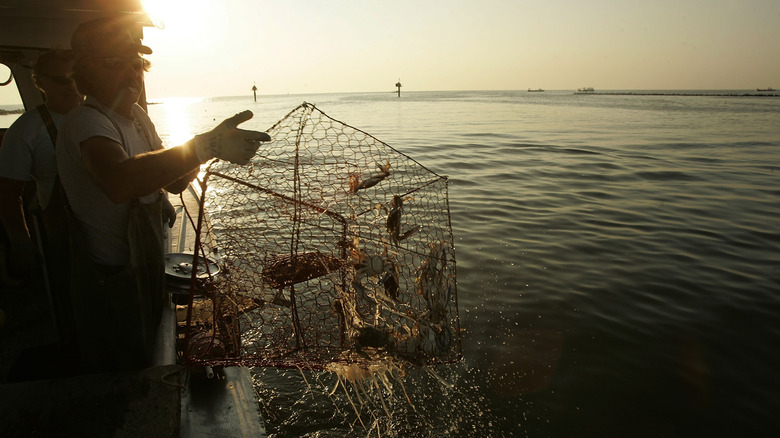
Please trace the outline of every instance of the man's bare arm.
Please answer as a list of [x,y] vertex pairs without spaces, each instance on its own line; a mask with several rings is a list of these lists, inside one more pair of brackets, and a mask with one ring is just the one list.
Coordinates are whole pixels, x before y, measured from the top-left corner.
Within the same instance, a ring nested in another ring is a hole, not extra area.
[[162,149],[129,157],[119,143],[105,137],[96,136],[81,143],[82,160],[88,173],[93,180],[113,202],[123,203],[170,186],[171,192],[176,193],[186,187],[183,181],[184,177],[195,174],[201,163],[190,143],[167,149]]

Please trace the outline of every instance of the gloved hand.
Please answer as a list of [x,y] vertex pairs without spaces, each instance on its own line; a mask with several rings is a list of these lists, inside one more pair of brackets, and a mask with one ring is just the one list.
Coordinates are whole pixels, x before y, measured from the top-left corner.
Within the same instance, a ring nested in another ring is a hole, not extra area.
[[237,129],[237,125],[251,119],[253,115],[251,111],[247,110],[223,121],[211,131],[198,135],[192,141],[195,151],[200,162],[204,163],[215,157],[237,164],[247,164],[258,149],[260,141],[271,141],[270,136],[263,132]]

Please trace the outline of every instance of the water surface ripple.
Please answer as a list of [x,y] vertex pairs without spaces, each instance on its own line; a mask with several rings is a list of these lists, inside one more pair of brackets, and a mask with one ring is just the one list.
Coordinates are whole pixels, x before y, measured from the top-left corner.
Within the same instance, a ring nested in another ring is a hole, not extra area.
[[[666,96],[582,96],[565,93],[484,92],[427,93],[329,95],[304,97],[335,118],[364,129],[438,173],[450,176],[450,203],[458,261],[459,306],[464,332],[464,363],[441,372],[457,383],[443,403],[459,407],[457,415],[439,406],[443,401],[431,399],[427,409],[440,415],[441,424],[397,427],[414,436],[629,436],[756,436],[779,430],[780,399],[780,211],[780,99]],[[298,104],[293,97],[269,97],[251,108],[257,113]],[[271,421],[275,436],[291,436],[301,425]],[[310,436],[328,436],[324,427],[305,429]],[[319,409],[295,403],[295,409]]]

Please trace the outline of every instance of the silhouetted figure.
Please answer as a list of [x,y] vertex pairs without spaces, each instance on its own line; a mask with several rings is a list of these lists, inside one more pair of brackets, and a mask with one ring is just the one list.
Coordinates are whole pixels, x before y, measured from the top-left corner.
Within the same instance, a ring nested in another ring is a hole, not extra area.
[[120,20],[113,18],[99,18],[79,25],[71,37],[71,45],[75,55],[73,75],[79,90],[87,96],[85,102],[68,113],[61,126],[56,150],[59,175],[70,206],[69,222],[71,235],[71,300],[75,318],[77,339],[85,370],[91,372],[124,370],[146,367],[151,363],[155,333],[168,298],[164,285],[163,225],[172,226],[175,214],[165,192],[180,194],[198,174],[201,165],[215,158],[238,164],[248,164],[262,142],[271,140],[267,133],[238,129],[238,125],[252,118],[251,111],[244,111],[182,145],[165,148],[149,116],[137,102],[143,91],[144,75],[151,63],[140,55],[149,55],[153,51],[129,33]]

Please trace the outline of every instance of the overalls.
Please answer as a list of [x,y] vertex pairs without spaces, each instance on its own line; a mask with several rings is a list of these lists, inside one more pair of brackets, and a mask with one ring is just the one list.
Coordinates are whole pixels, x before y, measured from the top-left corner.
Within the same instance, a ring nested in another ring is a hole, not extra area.
[[164,282],[163,228],[162,211],[163,195],[161,191],[156,201],[149,204],[140,203],[137,199],[131,202],[128,216],[127,235],[130,251],[130,260],[126,266],[118,267],[101,266],[92,261],[78,221],[70,211],[69,219],[72,260],[71,273],[71,295],[81,355],[89,372],[137,369],[149,366],[152,358],[155,341],[155,335],[167,297]]
[[[37,229],[40,248],[44,257],[46,281],[52,301],[59,339],[58,345],[64,362],[62,366],[69,369],[77,357],[77,346],[75,338],[75,323],[73,317],[69,291],[70,261],[68,228],[66,211],[68,202],[60,181],[57,175],[47,207],[42,209],[37,201],[31,206],[30,211],[34,225]],[[53,145],[56,149],[57,128],[45,104],[40,104],[37,109],[43,120]]]

